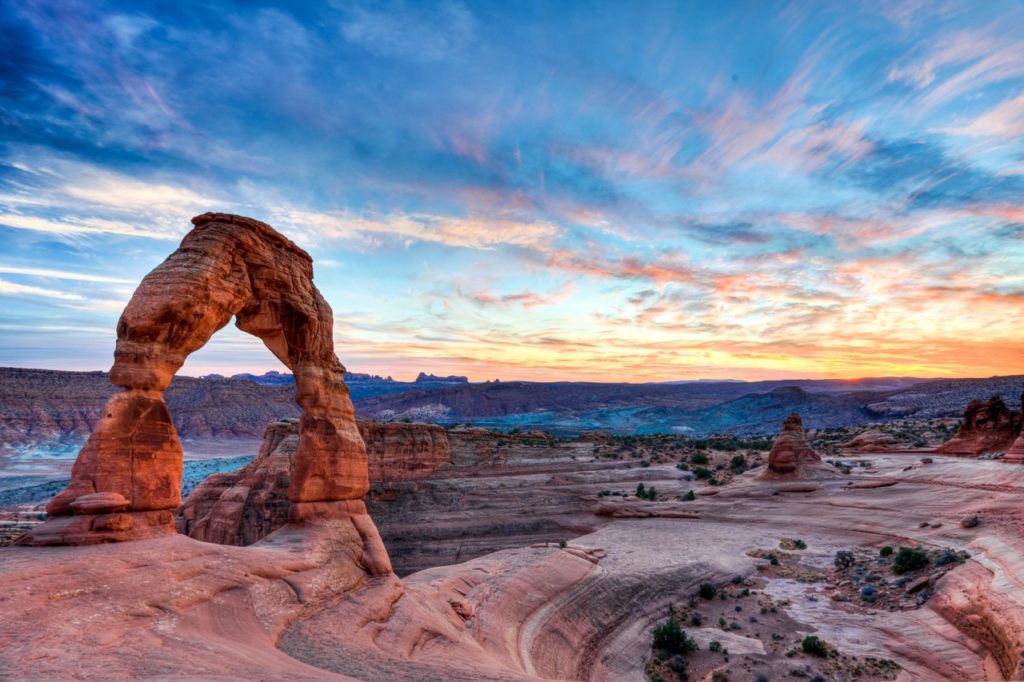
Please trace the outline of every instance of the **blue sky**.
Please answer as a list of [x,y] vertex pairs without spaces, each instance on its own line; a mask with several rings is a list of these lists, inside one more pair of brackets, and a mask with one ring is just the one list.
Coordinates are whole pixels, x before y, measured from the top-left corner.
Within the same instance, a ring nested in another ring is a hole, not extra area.
[[[5,3],[0,15],[0,365],[104,370],[110,364],[116,318],[140,279],[174,249],[195,214],[214,209],[265,219],[313,254],[318,285],[335,310],[337,354],[350,369],[412,377],[419,369],[487,378],[642,380],[787,377],[980,376],[1021,372],[1024,340],[1024,2],[475,3],[118,3],[65,1]],[[278,369],[260,342],[230,328],[190,359],[186,373]]]

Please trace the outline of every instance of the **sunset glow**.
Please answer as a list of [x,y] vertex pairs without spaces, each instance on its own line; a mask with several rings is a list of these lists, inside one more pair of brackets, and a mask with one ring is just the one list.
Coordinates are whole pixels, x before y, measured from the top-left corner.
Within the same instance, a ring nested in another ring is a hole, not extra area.
[[[350,370],[412,378],[419,371],[492,379],[624,381],[1018,374],[1024,363],[1024,3],[1008,2],[690,3],[476,3],[345,3],[298,9],[291,4],[209,2],[204,9],[116,2],[16,3],[0,8],[0,39],[12,55],[0,72],[0,365],[95,370],[110,367],[117,317],[137,284],[190,228],[189,217],[207,211],[239,213],[266,221],[313,254],[317,285],[335,310],[337,354]],[[256,339],[230,328],[190,359],[185,374],[281,369]]]

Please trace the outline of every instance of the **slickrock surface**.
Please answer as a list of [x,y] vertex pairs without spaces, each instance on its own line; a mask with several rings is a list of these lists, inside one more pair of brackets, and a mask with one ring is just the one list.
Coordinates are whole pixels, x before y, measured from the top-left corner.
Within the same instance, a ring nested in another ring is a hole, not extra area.
[[[207,213],[193,219],[194,229],[187,234],[176,251],[143,279],[119,319],[110,382],[126,390],[111,397],[101,419],[77,458],[69,486],[46,507],[51,519],[21,539],[25,544],[83,544],[124,540],[175,532],[171,511],[179,505],[183,451],[162,396],[188,355],[201,347],[234,317],[238,328],[256,336],[294,373],[296,401],[301,409],[299,437],[291,467],[288,492],[290,521],[297,524],[344,518],[357,529],[376,560],[374,572],[391,572],[386,552],[361,500],[369,489],[365,447],[357,429],[342,366],[333,350],[333,312],[314,285],[311,257],[267,224],[237,216]],[[72,505],[78,498],[96,493],[117,493],[129,501],[126,509],[114,512],[86,513]]]
[[[291,471],[300,438],[300,425],[298,419],[285,419],[268,425],[260,451],[253,461],[237,472],[213,474],[199,486],[178,510],[177,525],[180,532],[202,541],[233,545],[250,545],[286,524],[289,518],[291,503],[288,497]],[[386,486],[399,481],[411,481],[423,478],[450,464],[447,436],[442,428],[425,424],[358,422],[360,433],[366,436],[370,476],[375,485]]]
[[798,477],[808,465],[821,462],[821,458],[813,449],[807,441],[802,421],[799,415],[794,411],[783,423],[780,433],[776,438],[769,453],[767,470],[763,473],[765,477],[779,476]]
[[[790,679],[793,671],[818,665],[818,658],[764,654],[776,634],[783,649],[798,649],[802,636],[813,633],[844,655],[894,659],[908,679],[1019,679],[1024,658],[1024,545],[1018,500],[1024,491],[1024,468],[936,455],[931,463],[908,467],[908,455],[863,454],[873,466],[818,480],[815,491],[777,495],[792,483],[756,480],[757,470],[738,476],[714,496],[683,502],[675,494],[686,484],[668,464],[630,470],[665,492],[665,502],[587,500],[603,484],[584,476],[562,488],[581,497],[587,511],[606,504],[649,505],[661,514],[681,509],[686,517],[600,518],[598,530],[556,545],[509,549],[456,565],[432,568],[403,578],[369,578],[357,568],[358,543],[328,535],[318,542],[288,526],[251,547],[225,547],[176,536],[92,547],[0,547],[0,654],[6,674],[15,679],[65,678],[72,673],[95,679],[153,676],[236,679],[485,680],[643,680],[653,627],[664,620],[670,604],[686,604],[702,581],[731,588],[735,578],[757,581],[756,591],[787,616],[785,629],[770,629],[771,618],[748,611],[732,615],[740,629],[684,625],[702,644],[703,661],[709,640],[725,642],[731,654],[714,665],[728,669],[730,679]],[[885,612],[833,598],[836,588],[828,583],[798,580],[800,566],[827,572],[838,550],[877,553],[882,545],[964,549],[972,558],[942,575],[919,606]],[[759,570],[767,553],[796,535],[807,546],[786,562],[794,577]],[[978,514],[981,524],[967,529],[958,523],[965,514]],[[877,480],[895,481],[888,487],[858,486]]]
[[938,448],[936,452],[960,456],[977,456],[988,453],[1005,451],[1012,445],[1020,430],[1021,421],[1019,416],[1011,411],[1000,397],[996,396],[988,400],[974,400],[969,403],[965,411],[961,426],[951,439]]

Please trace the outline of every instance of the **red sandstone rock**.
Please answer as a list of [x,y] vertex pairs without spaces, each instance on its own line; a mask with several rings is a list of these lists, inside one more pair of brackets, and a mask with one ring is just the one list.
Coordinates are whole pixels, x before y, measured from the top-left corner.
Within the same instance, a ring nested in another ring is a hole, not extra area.
[[435,425],[414,423],[359,421],[357,423],[368,453],[370,480],[375,483],[385,483],[422,479],[443,467],[451,464],[451,452],[447,434],[444,428]]
[[[368,490],[366,451],[356,425],[342,366],[333,351],[333,312],[314,285],[311,256],[264,223],[237,216],[209,213],[193,218],[194,229],[186,235],[178,249],[144,278],[118,321],[115,361],[109,381],[127,390],[113,397],[73,467],[71,484],[47,506],[52,519],[22,538],[21,544],[85,543],[137,538],[142,533],[174,532],[172,510],[180,504],[182,450],[162,396],[189,354],[197,350],[234,317],[237,327],[256,336],[295,374],[296,401],[302,409],[299,434],[288,490],[291,519],[297,523],[318,518],[336,502],[361,500]],[[101,521],[84,515],[67,522],[77,498],[96,493],[118,493],[129,501],[128,513],[167,512],[136,519],[129,513]],[[373,523],[367,519],[351,522],[362,532]],[[391,572],[385,555],[374,571]],[[380,543],[375,531],[363,541]],[[315,505],[307,514],[302,507],[307,504]]]
[[[178,527],[180,531],[198,540],[230,545],[250,545],[286,524],[290,517],[291,502],[288,497],[292,464],[300,441],[300,423],[292,418],[268,424],[260,452],[249,465],[232,474],[213,474],[200,484],[178,511]],[[446,433],[442,427],[425,424],[358,422],[359,432],[365,436],[372,481],[379,482],[405,481],[423,478],[451,462]],[[306,503],[302,511],[306,519],[330,518],[334,507],[327,503]],[[340,514],[347,515],[353,511],[347,504]]]
[[767,473],[786,475],[796,475],[801,466],[808,463],[820,462],[821,458],[811,447],[806,440],[801,418],[795,411],[783,423],[781,431],[773,443],[768,459]]
[[988,453],[1005,451],[1013,444],[1019,429],[1019,422],[1000,397],[996,396],[987,401],[975,400],[970,402],[966,409],[961,426],[951,439],[937,448],[936,453],[973,457]]

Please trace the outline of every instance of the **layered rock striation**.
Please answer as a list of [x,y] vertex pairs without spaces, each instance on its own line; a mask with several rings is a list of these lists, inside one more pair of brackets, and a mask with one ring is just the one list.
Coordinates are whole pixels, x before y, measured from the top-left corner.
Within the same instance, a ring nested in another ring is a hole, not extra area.
[[1010,410],[999,395],[987,400],[973,400],[968,404],[960,427],[951,439],[941,445],[935,452],[956,456],[975,457],[980,455],[1007,451],[1014,442],[1020,430],[1020,417]]
[[[369,487],[366,452],[354,419],[354,411],[333,344],[333,312],[313,283],[312,258],[305,252],[265,223],[238,216],[207,213],[193,219],[194,229],[187,234],[176,251],[143,279],[118,321],[115,360],[108,379],[123,390],[113,396],[73,466],[71,484],[46,507],[51,519],[22,539],[22,544],[86,544],[135,539],[174,532],[173,510],[180,504],[182,448],[162,395],[185,360],[234,317],[237,328],[257,336],[294,375],[296,401],[301,409],[299,435],[288,484],[289,521],[297,524],[346,519],[359,531],[371,572],[390,572],[387,555],[362,500]],[[115,506],[75,505],[82,498],[99,493],[122,496]]]

